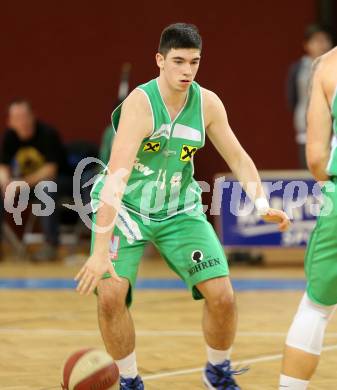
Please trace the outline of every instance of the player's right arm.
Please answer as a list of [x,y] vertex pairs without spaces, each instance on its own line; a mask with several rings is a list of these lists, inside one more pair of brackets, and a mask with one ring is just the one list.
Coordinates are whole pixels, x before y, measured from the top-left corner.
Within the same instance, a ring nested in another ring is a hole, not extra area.
[[149,104],[144,93],[138,90],[134,90],[128,97],[123,104],[121,115],[117,132],[112,147],[107,173],[100,197],[100,203],[96,217],[96,223],[95,242],[92,254],[74,279],[79,281],[77,289],[81,294],[90,294],[95,288],[105,272],[109,272],[114,280],[120,280],[116,274],[109,257],[109,244],[114,226],[114,222],[119,210],[125,187],[132,170],[135,159],[142,140],[150,134],[152,125],[152,116]]
[[326,57],[320,57],[313,65],[309,93],[309,102],[307,114],[307,135],[306,154],[308,166],[315,179],[319,181],[325,181],[329,179],[326,171],[330,155],[330,147],[332,128],[332,119],[331,112],[324,87],[325,78],[328,71],[326,61]]

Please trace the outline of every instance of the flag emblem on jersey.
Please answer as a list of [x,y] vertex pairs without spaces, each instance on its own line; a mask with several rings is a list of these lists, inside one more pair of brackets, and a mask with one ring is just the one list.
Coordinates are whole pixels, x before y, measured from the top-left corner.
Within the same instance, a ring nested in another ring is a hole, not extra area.
[[158,152],[160,149],[160,142],[147,142],[144,147],[143,150],[145,152]]
[[188,145],[183,145],[182,148],[180,156],[180,160],[186,162],[190,161],[192,157],[193,157],[197,150],[197,147]]
[[110,260],[116,260],[118,256],[118,252],[120,241],[120,237],[115,235],[113,235],[111,241],[110,240],[109,250],[109,254]]

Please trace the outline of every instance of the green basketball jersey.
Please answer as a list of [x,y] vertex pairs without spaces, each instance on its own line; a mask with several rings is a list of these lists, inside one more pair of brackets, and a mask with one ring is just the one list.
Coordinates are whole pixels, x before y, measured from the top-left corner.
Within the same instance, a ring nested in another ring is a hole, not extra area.
[[331,110],[332,117],[333,123],[333,134],[332,138],[331,147],[330,157],[327,168],[327,173],[331,176],[337,176],[337,87],[332,101]]
[[[164,220],[174,215],[201,207],[201,188],[193,178],[194,170],[193,161],[195,153],[205,145],[205,132],[203,116],[201,87],[194,81],[189,88],[185,103],[181,110],[172,122],[160,92],[157,78],[137,87],[147,96],[152,112],[153,127],[149,130],[150,136],[144,139],[138,151],[123,199],[123,206],[131,211],[153,220]],[[112,124],[115,132],[118,127],[122,104],[112,114]],[[92,192],[93,200],[98,199],[101,186],[97,181]]]

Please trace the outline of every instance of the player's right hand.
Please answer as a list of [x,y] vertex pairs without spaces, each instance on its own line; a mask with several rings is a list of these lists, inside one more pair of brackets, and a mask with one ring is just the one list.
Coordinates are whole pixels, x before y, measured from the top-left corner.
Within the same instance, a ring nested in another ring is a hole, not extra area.
[[82,295],[86,294],[87,295],[91,294],[96,288],[104,273],[109,272],[112,279],[118,282],[121,282],[121,280],[116,273],[113,264],[112,264],[108,254],[104,257],[93,254],[86,262],[74,279],[79,282],[78,283],[76,290]]
[[261,216],[262,219],[266,222],[273,223],[277,223],[278,227],[281,232],[284,232],[288,230],[291,224],[290,220],[286,213],[284,211],[270,208],[266,214]]

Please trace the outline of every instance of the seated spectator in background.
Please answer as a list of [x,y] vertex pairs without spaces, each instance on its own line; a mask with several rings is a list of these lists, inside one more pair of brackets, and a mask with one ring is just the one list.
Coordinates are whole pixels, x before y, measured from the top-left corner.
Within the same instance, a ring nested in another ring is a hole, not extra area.
[[[57,131],[51,127],[37,120],[35,117],[30,103],[23,99],[17,99],[10,104],[8,110],[8,127],[4,134],[1,147],[0,160],[0,185],[2,190],[0,220],[1,227],[4,216],[4,196],[7,185],[14,180],[23,180],[27,182],[30,187],[30,195],[32,195],[34,187],[40,182],[46,180],[56,181],[58,176],[66,172],[67,168],[66,153]],[[59,228],[57,208],[50,216],[40,217],[43,232],[45,236],[45,243],[41,250],[35,255],[35,260],[54,260],[57,254],[57,248],[59,241]],[[57,193],[48,192],[48,195],[56,201],[56,197]]]
[[308,100],[308,87],[312,64],[315,59],[330,50],[333,46],[333,38],[331,32],[323,26],[315,25],[311,25],[305,30],[304,43],[304,48],[305,54],[295,63],[291,66],[288,74],[287,91],[288,104],[294,115],[294,126],[296,133],[296,143],[298,144],[299,158],[299,167],[303,169],[307,168],[305,156],[306,132],[306,111]]

